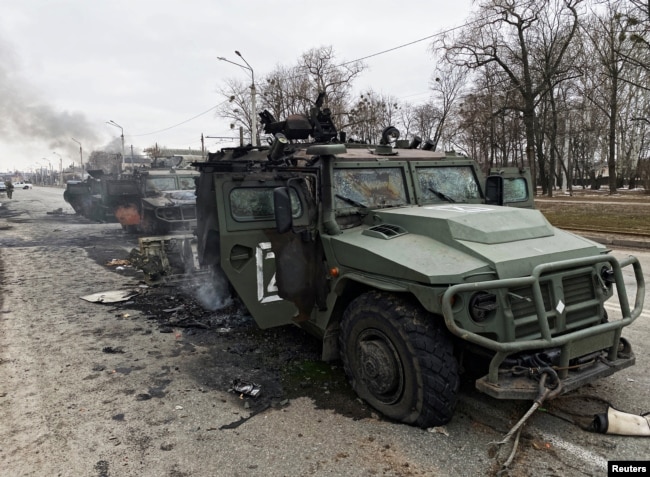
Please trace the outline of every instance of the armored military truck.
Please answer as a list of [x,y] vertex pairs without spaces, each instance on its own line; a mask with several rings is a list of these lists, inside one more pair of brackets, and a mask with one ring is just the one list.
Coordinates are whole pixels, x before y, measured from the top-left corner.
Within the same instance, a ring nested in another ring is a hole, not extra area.
[[124,228],[130,231],[146,234],[166,234],[179,231],[190,232],[196,227],[195,192],[195,179],[200,174],[194,169],[160,168],[154,168],[135,172],[123,179],[134,181],[138,194],[136,199],[122,205],[115,210],[115,215]]
[[101,170],[89,171],[90,177],[83,181],[70,181],[64,192],[64,198],[77,213],[93,220],[104,222],[119,222],[128,232],[155,235],[162,235],[178,231],[191,232],[196,225],[195,198],[195,179],[199,173],[187,164],[182,163],[183,157],[173,157],[156,160],[150,168],[137,169],[128,174],[114,175],[104,174]]
[[125,180],[113,174],[106,174],[101,170],[88,170],[89,177],[82,181],[69,181],[64,192],[64,200],[70,204],[78,215],[82,215],[92,220],[103,222],[119,222],[114,212],[117,208],[135,201],[139,194],[136,183],[131,180]]
[[[636,358],[621,333],[643,310],[644,282],[639,263],[633,256],[619,262],[601,245],[551,226],[541,213],[531,208],[532,196],[526,171],[515,170],[485,178],[474,161],[464,156],[432,151],[419,140],[400,141],[396,129],[388,128],[378,146],[346,142],[335,130],[328,110],[317,104],[309,114],[292,116],[277,122],[267,111],[261,114],[265,132],[274,136],[269,146],[228,148],[209,155],[207,162],[193,164],[201,171],[197,186],[197,233],[200,264],[228,282],[261,328],[295,324],[321,338],[324,360],[341,359],[353,388],[361,398],[390,419],[423,427],[445,424],[452,418],[459,390],[459,372],[470,361],[484,365],[485,375],[476,380],[477,389],[498,399],[536,399],[542,386],[557,395],[632,365]],[[636,281],[636,297],[630,306],[622,269],[632,267]],[[622,319],[609,320],[604,304],[616,293]]]

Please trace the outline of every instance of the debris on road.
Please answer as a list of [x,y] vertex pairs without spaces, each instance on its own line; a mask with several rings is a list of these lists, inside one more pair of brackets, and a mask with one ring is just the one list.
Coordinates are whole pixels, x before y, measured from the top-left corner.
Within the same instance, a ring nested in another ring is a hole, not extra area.
[[105,263],[106,266],[130,266],[131,264],[132,263],[128,260],[124,259],[113,259],[108,262]]
[[128,300],[138,294],[138,292],[133,290],[116,290],[112,291],[101,292],[80,297],[82,299],[89,302],[96,303],[114,303],[123,302]]
[[261,386],[257,384],[253,383],[245,382],[238,379],[233,380],[233,390],[236,392],[253,397],[257,397],[261,391]]
[[635,415],[617,410],[610,406],[606,413],[602,413],[594,416],[593,426],[597,433],[611,434],[627,436],[650,436],[650,413],[646,413],[641,415]]
[[65,213],[62,208],[57,208],[59,209],[54,209],[56,210],[46,212],[47,215],[65,215]]

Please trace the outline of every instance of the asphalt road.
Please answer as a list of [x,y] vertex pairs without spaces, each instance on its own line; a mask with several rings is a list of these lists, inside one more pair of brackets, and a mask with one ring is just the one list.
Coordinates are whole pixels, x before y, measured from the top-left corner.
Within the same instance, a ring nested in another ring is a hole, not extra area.
[[[0,474],[12,476],[171,476],[465,476],[492,475],[501,468],[488,451],[529,409],[530,402],[498,401],[480,394],[465,382],[455,418],[444,428],[424,430],[389,422],[369,412],[350,415],[341,408],[320,406],[316,395],[331,393],[326,387],[311,388],[302,395],[282,400],[257,413],[253,401],[223,388],[219,376],[227,369],[221,359],[234,349],[232,341],[218,341],[220,330],[210,331],[215,339],[202,341],[181,328],[164,334],[139,311],[81,301],[80,296],[107,290],[137,288],[138,276],[103,265],[92,258],[101,255],[123,258],[136,243],[133,237],[125,236],[117,224],[95,224],[75,216],[62,197],[62,189],[15,190],[13,200],[0,199]],[[607,476],[607,460],[641,460],[650,458],[648,438],[595,434],[565,419],[577,410],[587,414],[605,411],[602,403],[592,397],[609,401],[620,410],[636,414],[650,411],[650,312],[646,311],[624,334],[632,343],[638,364],[546,406],[527,421],[509,476]],[[251,347],[237,351],[251,367],[246,372],[264,371],[263,358]],[[614,249],[615,256],[635,254],[650,271],[650,252]],[[266,331],[258,335],[259,340],[282,338],[281,348],[296,348],[287,336]],[[47,214],[61,207],[64,214]]]

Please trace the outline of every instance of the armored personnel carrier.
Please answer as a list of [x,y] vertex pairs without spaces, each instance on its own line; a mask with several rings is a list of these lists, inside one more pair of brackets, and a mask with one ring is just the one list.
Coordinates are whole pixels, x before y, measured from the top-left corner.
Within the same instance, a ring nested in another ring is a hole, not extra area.
[[[483,363],[485,375],[476,380],[477,389],[498,399],[535,399],[542,385],[558,395],[632,365],[636,358],[621,332],[643,311],[644,279],[636,257],[618,261],[601,245],[551,226],[541,213],[531,208],[533,199],[527,172],[517,169],[485,178],[475,161],[459,155],[431,151],[419,140],[400,142],[396,128],[387,128],[380,145],[348,143],[338,134],[320,98],[309,114],[292,116],[277,122],[267,111],[261,114],[266,133],[274,136],[269,146],[228,148],[209,155],[208,161],[193,164],[200,172],[197,188],[197,234],[200,265],[228,282],[261,328],[295,324],[321,338],[324,360],[341,359],[354,391],[363,399],[390,419],[423,427],[441,425],[451,420],[457,399],[461,364]],[[633,268],[636,285],[634,304],[630,305],[622,273],[625,266]],[[609,320],[604,304],[616,294],[621,318]]]

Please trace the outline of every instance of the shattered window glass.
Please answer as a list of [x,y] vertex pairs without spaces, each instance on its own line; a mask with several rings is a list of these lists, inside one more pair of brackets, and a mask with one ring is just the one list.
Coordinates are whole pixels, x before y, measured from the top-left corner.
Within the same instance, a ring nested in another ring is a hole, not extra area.
[[178,176],[180,190],[193,190],[195,189],[195,185],[194,176]]
[[528,191],[527,182],[525,178],[506,178],[504,181],[504,203],[520,202],[528,200]]
[[107,190],[109,195],[136,195],[139,193],[137,184],[132,181],[125,180],[123,181],[111,181],[107,182]]
[[[230,205],[233,218],[238,221],[262,221],[275,220],[273,192],[274,188],[263,187],[234,188],[230,193]],[[293,188],[289,188],[292,207],[292,214],[293,218],[299,218],[302,214],[302,208],[300,200],[297,193]]]
[[420,191],[424,202],[465,202],[469,200],[481,199],[480,189],[474,173],[470,166],[445,166],[443,167],[417,167],[417,174]]
[[171,176],[172,177],[150,177],[146,179],[146,186],[147,190],[155,192],[164,191],[177,190],[177,187],[175,177]]
[[387,168],[351,168],[334,170],[335,208],[347,208],[352,206],[374,208],[396,206],[408,203],[403,170],[399,167]]

